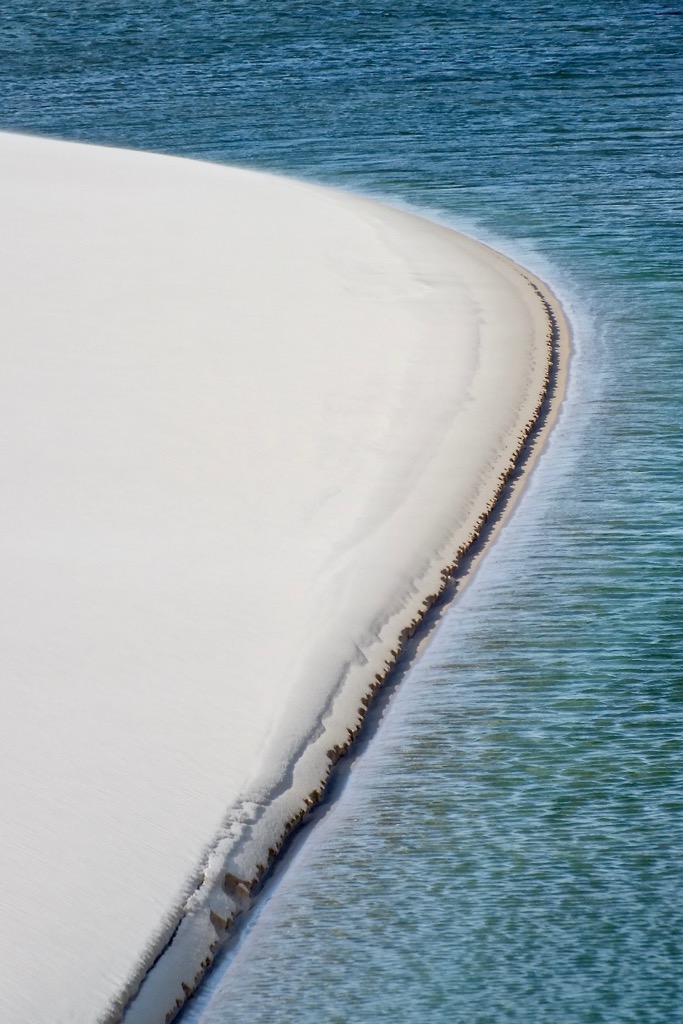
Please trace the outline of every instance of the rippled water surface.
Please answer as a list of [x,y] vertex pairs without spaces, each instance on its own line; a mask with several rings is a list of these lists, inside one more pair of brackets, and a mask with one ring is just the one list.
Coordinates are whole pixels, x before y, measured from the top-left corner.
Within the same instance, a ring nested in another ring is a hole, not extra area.
[[652,2],[403,2],[298,4],[276,0],[121,3],[12,0],[0,21],[0,127],[257,165],[343,185],[417,205],[495,243],[552,282],[572,315],[576,346],[569,395],[553,437],[515,515],[424,655],[403,680],[368,751],[355,762],[344,788],[279,875],[234,950],[184,1019],[189,1024],[257,1024],[265,1021],[490,1024],[670,1024],[683,1021],[683,624],[681,616],[683,319],[683,11]]

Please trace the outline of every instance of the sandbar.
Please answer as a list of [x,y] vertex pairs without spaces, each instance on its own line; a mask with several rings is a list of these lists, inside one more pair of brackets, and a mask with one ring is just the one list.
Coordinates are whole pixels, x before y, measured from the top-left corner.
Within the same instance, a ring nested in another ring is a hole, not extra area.
[[3,675],[0,726],[0,1016],[14,1024],[156,1024],[170,1019],[197,983],[285,837],[318,798],[332,767],[356,735],[369,699],[485,524],[542,412],[565,324],[558,302],[544,284],[484,245],[445,227],[353,194],[247,170],[131,151],[1,134],[3,235],[0,244],[3,339],[0,547],[2,560]]

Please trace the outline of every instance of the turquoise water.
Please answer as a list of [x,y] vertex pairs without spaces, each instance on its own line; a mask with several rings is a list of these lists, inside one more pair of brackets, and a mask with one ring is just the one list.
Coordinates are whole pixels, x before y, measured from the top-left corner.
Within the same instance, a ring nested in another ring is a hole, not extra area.
[[0,22],[0,127],[251,164],[336,183],[417,206],[493,242],[552,282],[573,315],[576,347],[569,394],[548,449],[513,518],[424,654],[402,681],[374,738],[348,774],[342,791],[306,835],[183,1024],[257,1024],[262,1021],[490,1024],[669,1024],[683,1021],[683,621],[681,601],[683,435],[683,13],[663,3],[493,2],[329,3],[241,2],[77,3],[13,0]]

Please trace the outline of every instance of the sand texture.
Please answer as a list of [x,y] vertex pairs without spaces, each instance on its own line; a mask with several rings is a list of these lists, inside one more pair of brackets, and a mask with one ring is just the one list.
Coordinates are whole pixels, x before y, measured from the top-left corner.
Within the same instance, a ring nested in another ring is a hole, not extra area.
[[87,1024],[124,1018],[127,1024],[161,1024],[186,997],[289,825],[310,802],[357,725],[359,708],[399,650],[402,632],[420,617],[490,507],[537,413],[547,383],[550,333],[547,309],[535,286],[506,259],[455,232],[365,199],[264,174],[140,153],[0,134],[2,234],[0,244],[3,338],[0,546],[2,561],[2,713],[0,724],[0,1018],[10,1024]]

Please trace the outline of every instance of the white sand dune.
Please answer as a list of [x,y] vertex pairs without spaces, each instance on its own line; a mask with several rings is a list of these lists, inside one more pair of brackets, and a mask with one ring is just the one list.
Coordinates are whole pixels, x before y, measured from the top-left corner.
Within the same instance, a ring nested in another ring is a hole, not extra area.
[[[549,323],[540,297],[513,265],[481,245],[446,229],[361,198],[266,175],[166,157],[6,135],[0,137],[2,231],[0,245],[3,332],[1,510],[3,669],[0,726],[0,1018],[8,1024],[83,1024],[116,1019],[155,1024],[186,995],[231,916],[247,899],[238,879],[251,880],[329,767],[331,747],[346,743],[362,698],[393,656],[400,630],[414,619],[495,495],[545,388]],[[151,963],[164,951],[134,1002],[130,1003]]]

